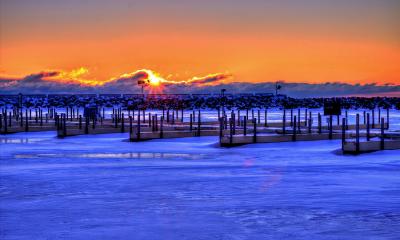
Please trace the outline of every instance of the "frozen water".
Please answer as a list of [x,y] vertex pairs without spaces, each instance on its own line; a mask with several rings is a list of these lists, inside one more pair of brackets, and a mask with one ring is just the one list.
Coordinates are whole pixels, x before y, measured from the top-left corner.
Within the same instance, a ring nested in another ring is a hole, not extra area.
[[304,142],[248,145],[236,148],[220,148],[216,146],[217,138],[211,137],[157,140],[137,143],[126,142],[127,134],[90,135],[60,139],[54,138],[54,132],[42,133],[25,133],[0,136],[0,235],[1,239],[256,239],[398,239],[400,230],[400,151],[385,151],[357,156],[345,156],[335,153],[340,146],[340,141]]

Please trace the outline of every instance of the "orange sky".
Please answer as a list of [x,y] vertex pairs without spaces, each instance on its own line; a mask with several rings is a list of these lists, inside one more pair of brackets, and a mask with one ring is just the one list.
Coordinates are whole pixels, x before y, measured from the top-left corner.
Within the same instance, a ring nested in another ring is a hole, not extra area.
[[[88,68],[89,72],[85,77],[102,81],[139,69],[152,69],[166,77],[171,74],[174,79],[187,79],[193,76],[202,76],[216,72],[228,72],[235,76],[228,81],[245,81],[254,82],[284,80],[290,82],[306,82],[389,83],[400,84],[400,38],[396,12],[392,8],[400,6],[389,0],[380,1],[388,6],[378,8],[374,5],[368,6],[369,0],[357,2],[366,4],[359,10],[356,0],[350,0],[354,4],[350,6],[341,0],[334,6],[319,6],[316,0],[303,1],[314,5],[313,14],[305,7],[296,12],[293,6],[276,3],[266,7],[264,12],[256,7],[263,1],[252,0],[256,6],[242,9],[220,5],[216,6],[209,3],[199,5],[186,3],[182,9],[178,3],[160,6],[160,2],[150,1],[152,5],[129,7],[131,11],[125,9],[132,1],[124,0],[116,7],[107,5],[104,1],[89,1],[83,6],[77,1],[56,4],[52,1],[41,0],[32,5],[28,1],[18,4],[7,0],[2,1],[0,47],[0,75],[9,75],[20,76],[45,70],[70,70],[82,67]],[[275,13],[273,7],[280,11],[281,15]],[[353,7],[357,12],[350,11],[348,7]]]

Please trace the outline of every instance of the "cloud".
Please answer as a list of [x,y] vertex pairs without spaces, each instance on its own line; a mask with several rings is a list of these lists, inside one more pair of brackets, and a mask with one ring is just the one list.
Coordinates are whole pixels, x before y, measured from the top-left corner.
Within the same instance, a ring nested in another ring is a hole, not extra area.
[[[82,69],[68,72],[62,71],[45,71],[20,78],[12,78],[0,77],[0,94],[13,94],[21,92],[27,94],[52,93],[141,93],[141,88],[138,84],[138,80],[150,83],[155,83],[144,89],[153,93],[152,88],[159,84],[163,93],[219,93],[222,88],[227,89],[227,93],[275,93],[275,82],[250,83],[246,82],[230,82],[224,81],[234,77],[230,74],[226,73],[218,73],[212,74],[202,77],[195,77],[185,80],[172,80],[163,78],[157,73],[150,70],[143,69],[121,75],[110,79],[104,82],[82,79],[81,77],[88,72]],[[377,95],[394,94],[400,97],[400,85],[388,84],[383,85],[371,84],[357,84],[353,85],[344,83],[323,83],[319,84],[303,83],[292,83],[280,82],[281,87],[279,93],[294,97],[330,97],[337,96],[366,95]]]

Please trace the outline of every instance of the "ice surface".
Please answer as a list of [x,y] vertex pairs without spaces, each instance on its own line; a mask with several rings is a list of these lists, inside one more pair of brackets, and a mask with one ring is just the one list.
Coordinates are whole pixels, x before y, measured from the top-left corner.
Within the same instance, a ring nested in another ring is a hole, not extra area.
[[91,135],[57,139],[53,132],[41,133],[25,133],[0,136],[0,231],[0,239],[196,239],[398,239],[400,230],[400,151],[385,151],[357,156],[343,156],[335,152],[340,146],[340,141],[304,142],[248,145],[236,148],[220,148],[216,146],[217,138],[213,137],[156,140],[137,143],[127,142],[128,134]]

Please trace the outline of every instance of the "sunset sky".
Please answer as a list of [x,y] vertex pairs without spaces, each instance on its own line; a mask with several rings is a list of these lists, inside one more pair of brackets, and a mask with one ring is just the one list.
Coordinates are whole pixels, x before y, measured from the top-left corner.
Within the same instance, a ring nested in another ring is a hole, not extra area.
[[58,70],[69,71],[83,67],[89,69],[84,78],[101,82],[140,69],[152,69],[166,78],[183,79],[215,73],[230,73],[233,77],[226,81],[253,82],[276,81],[320,83],[325,82],[400,84],[400,0],[222,0],[218,1],[198,0],[151,0],[141,1],[121,0],[117,1],[95,0],[0,0],[0,76],[19,77],[47,70]]

